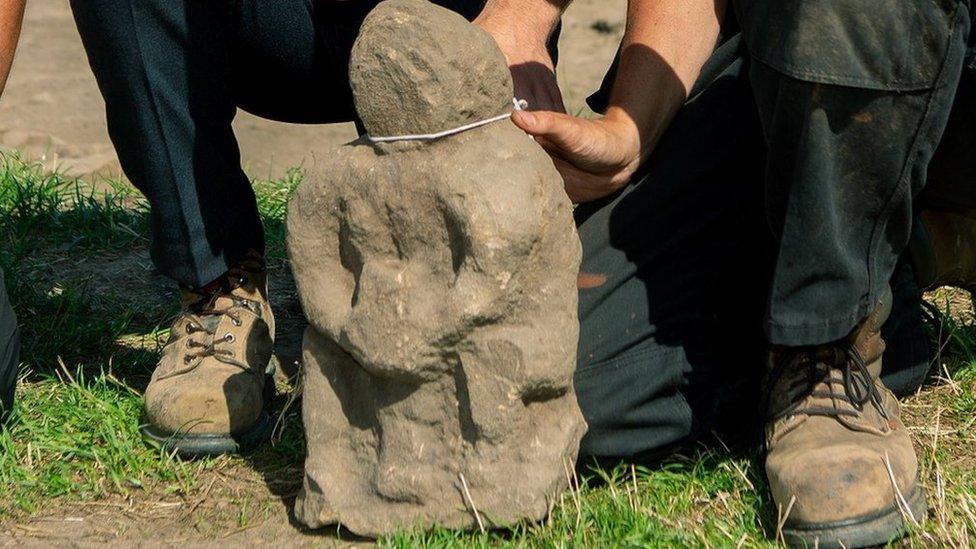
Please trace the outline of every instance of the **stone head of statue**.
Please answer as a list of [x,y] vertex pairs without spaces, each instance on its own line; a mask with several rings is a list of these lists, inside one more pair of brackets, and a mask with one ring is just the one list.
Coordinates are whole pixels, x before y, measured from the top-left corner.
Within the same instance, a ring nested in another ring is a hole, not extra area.
[[379,136],[432,133],[503,114],[512,108],[513,85],[506,60],[491,36],[455,13],[424,0],[385,0],[368,15],[351,53],[350,78],[357,111],[370,135]]

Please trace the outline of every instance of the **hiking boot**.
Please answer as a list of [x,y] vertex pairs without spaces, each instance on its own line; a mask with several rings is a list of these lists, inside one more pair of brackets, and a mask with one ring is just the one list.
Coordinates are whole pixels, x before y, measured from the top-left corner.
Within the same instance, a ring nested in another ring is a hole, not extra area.
[[143,434],[169,451],[175,450],[184,457],[244,452],[262,443],[270,435],[271,421],[264,408],[274,395],[271,360],[273,351],[274,321],[267,297],[267,278],[263,260],[255,255],[232,269],[222,278],[204,289],[183,290],[183,311],[173,325],[159,362],[144,395],[148,424],[143,429]]
[[897,399],[879,380],[884,343],[879,330],[889,311],[881,305],[846,338],[832,344],[809,347],[778,347],[771,351],[766,385],[766,471],[772,495],[783,525],[782,533],[787,543],[794,546],[861,547],[883,544],[901,535],[908,524],[922,522],[926,509],[924,494],[918,483],[918,462],[908,432],[900,419]]

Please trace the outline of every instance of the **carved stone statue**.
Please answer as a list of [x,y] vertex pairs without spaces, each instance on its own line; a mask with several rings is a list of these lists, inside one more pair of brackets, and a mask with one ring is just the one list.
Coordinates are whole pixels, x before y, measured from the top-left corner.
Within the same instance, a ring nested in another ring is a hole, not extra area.
[[[305,335],[303,412],[308,448],[305,482],[296,506],[297,519],[312,527],[340,523],[357,534],[375,536],[409,527],[485,528],[544,518],[567,485],[585,427],[572,387],[578,335],[576,278],[581,254],[570,205],[560,178],[544,151],[506,118],[445,137],[378,142],[365,137],[338,150],[320,173],[308,176],[289,206],[288,246],[309,327]],[[512,110],[512,82],[506,63],[491,37],[458,15],[423,0],[387,0],[367,17],[351,54],[351,82],[359,114],[371,138],[436,133],[504,115]]]

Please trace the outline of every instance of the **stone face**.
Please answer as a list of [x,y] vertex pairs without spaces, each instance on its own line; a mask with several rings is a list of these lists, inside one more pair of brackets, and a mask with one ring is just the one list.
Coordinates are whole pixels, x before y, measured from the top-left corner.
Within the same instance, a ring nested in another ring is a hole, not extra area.
[[[310,175],[300,186],[288,209],[288,248],[309,326],[304,343],[304,418],[308,449],[304,488],[295,507],[298,519],[312,527],[338,523],[361,535],[375,536],[409,527],[475,528],[479,519],[488,527],[544,518],[566,485],[585,427],[572,387],[578,333],[576,280],[581,249],[561,179],[545,152],[507,119],[440,140],[370,144],[362,139],[341,148],[319,175]],[[439,130],[504,112],[511,100],[511,84],[503,58],[490,38],[458,16],[423,0],[390,0],[379,5],[367,19],[354,51],[353,78],[357,107],[371,132],[404,133]],[[408,90],[383,103],[381,90]]]

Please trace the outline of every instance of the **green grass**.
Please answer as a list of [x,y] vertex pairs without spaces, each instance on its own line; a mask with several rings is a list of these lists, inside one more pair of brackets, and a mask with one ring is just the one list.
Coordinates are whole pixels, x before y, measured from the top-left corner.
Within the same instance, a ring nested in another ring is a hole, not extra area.
[[66,497],[89,500],[107,493],[124,493],[150,484],[158,486],[165,492],[184,491],[193,481],[193,474],[200,464],[174,460],[146,446],[137,434],[141,405],[138,394],[121,381],[106,372],[89,381],[83,372],[59,377],[43,377],[19,393],[20,401],[9,427],[0,437],[0,481],[5,487],[3,497],[7,504],[28,512],[35,511],[51,498]]
[[256,181],[254,185],[258,207],[264,223],[267,245],[266,255],[270,261],[284,261],[287,257],[287,252],[285,246],[285,215],[288,200],[301,180],[304,172],[296,168],[288,171],[282,179],[269,181]]
[[536,525],[523,525],[509,532],[459,534],[448,530],[436,530],[432,532],[406,532],[382,541],[391,548],[421,545],[469,547],[504,545],[536,547],[575,546],[595,547],[606,546],[635,547],[658,546],[705,546],[766,545],[765,532],[772,526],[767,523],[768,502],[753,459],[746,457],[733,458],[714,451],[704,450],[682,457],[676,457],[653,469],[622,465],[610,471],[596,470],[587,477],[573,479],[580,487],[564,494],[547,522]]
[[[211,537],[258,524],[269,516],[268,498],[292,496],[300,483],[304,447],[297,407],[289,408],[278,443],[245,458],[229,457],[183,462],[145,444],[139,435],[141,393],[158,356],[158,345],[176,308],[173,288],[150,285],[148,272],[122,271],[118,287],[97,287],[93,270],[147,251],[148,211],[140,195],[123,181],[82,181],[43,170],[14,156],[0,159],[0,262],[23,332],[22,377],[12,418],[0,433],[0,522],[22,520],[70,504],[83,504],[115,499],[156,501],[169,497],[200,501],[222,498],[234,512],[202,520],[216,525]],[[775,546],[777,514],[768,496],[757,452],[728,452],[713,444],[690,449],[651,469],[624,465],[611,470],[596,470],[573,481],[577,488],[564,493],[547,522],[499,532],[407,531],[379,541],[382,546],[486,547],[505,546],[554,547],[597,546]],[[907,402],[904,408],[917,437],[924,479],[933,506],[927,522],[903,543],[916,546],[973,544],[976,526],[976,321],[961,317],[936,298],[941,324],[932,331],[943,347],[940,371],[945,378]],[[254,182],[268,237],[270,265],[279,271],[286,260],[283,224],[286,201],[303,175],[296,170],[280,180]],[[250,474],[252,481],[235,486],[230,495],[211,491],[216,483]]]
[[23,333],[23,356],[32,357],[30,367],[49,370],[55,366],[59,356],[68,361],[79,359],[90,349],[111,347],[125,333],[134,314],[131,304],[108,304],[99,297],[86,294],[84,284],[65,285],[57,275],[58,265],[49,263],[56,252],[63,250],[76,257],[90,251],[117,251],[127,249],[144,240],[148,225],[147,209],[141,200],[134,200],[134,191],[118,182],[106,181],[107,192],[97,193],[80,182],[57,173],[44,173],[37,165],[23,162],[15,156],[0,157],[0,267],[5,272],[9,296],[20,316]]

